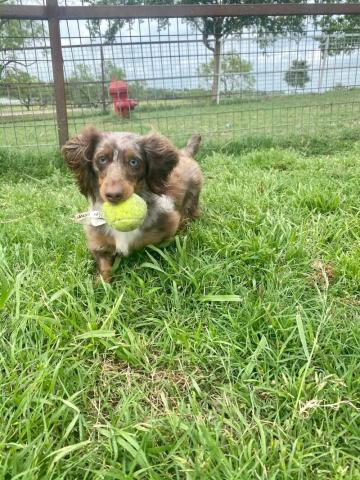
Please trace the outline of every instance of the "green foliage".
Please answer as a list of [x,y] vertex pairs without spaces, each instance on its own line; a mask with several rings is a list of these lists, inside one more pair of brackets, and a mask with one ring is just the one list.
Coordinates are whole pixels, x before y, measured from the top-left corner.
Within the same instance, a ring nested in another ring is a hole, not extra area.
[[284,78],[287,84],[292,87],[296,88],[300,88],[304,89],[307,83],[311,80],[308,73],[309,67],[305,60],[293,60],[289,69],[285,74]]
[[[220,78],[221,86],[221,90],[226,93],[237,92],[245,90],[249,90],[255,85],[255,77],[250,74],[252,67],[251,63],[241,58],[238,54],[231,52],[224,54],[221,60],[221,73]],[[215,60],[213,59],[207,63],[200,66],[197,73],[204,78],[202,79],[207,87],[211,85],[215,67]]]

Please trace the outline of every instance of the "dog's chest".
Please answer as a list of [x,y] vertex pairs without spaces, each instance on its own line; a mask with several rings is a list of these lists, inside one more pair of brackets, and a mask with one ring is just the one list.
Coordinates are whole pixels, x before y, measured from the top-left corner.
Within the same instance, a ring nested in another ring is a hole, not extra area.
[[116,246],[117,253],[126,256],[132,251],[134,246],[139,242],[144,233],[156,228],[159,219],[162,214],[173,212],[175,209],[174,202],[172,198],[166,195],[152,195],[151,198],[146,198],[148,205],[148,211],[144,223],[138,228],[129,232],[121,232],[108,226],[106,228],[106,233],[114,238]]
[[121,232],[110,228],[110,233],[115,240],[116,248],[116,252],[126,257],[130,252],[135,243],[140,239],[143,234],[142,229],[138,229],[128,232]]

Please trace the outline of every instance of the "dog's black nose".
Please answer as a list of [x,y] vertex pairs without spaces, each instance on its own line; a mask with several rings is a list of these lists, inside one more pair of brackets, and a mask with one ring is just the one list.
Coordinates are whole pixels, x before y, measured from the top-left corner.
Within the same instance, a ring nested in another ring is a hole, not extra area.
[[120,190],[116,190],[118,191],[109,191],[105,193],[106,199],[111,203],[115,204],[119,202],[122,199],[123,195],[122,191]]

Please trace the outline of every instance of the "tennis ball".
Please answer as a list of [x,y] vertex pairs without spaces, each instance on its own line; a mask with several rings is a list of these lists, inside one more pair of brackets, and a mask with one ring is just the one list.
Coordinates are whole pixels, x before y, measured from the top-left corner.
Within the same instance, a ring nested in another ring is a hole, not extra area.
[[103,214],[106,221],[111,227],[122,232],[126,232],[134,230],[143,223],[147,212],[147,203],[139,196],[134,194],[126,200],[115,205],[108,202],[104,202],[103,207]]

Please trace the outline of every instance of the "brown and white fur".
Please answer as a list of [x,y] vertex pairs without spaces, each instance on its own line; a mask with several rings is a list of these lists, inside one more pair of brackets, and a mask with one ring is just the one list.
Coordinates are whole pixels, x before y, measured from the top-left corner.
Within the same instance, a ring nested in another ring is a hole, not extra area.
[[111,281],[111,270],[116,254],[127,256],[132,252],[151,244],[159,244],[171,238],[186,221],[195,218],[199,215],[199,197],[203,181],[203,177],[199,166],[192,157],[197,152],[201,138],[197,135],[192,136],[185,148],[177,150],[168,139],[156,133],[141,136],[133,133],[121,132],[101,132],[92,127],[88,127],[78,135],[67,142],[62,150],[65,160],[74,173],[81,193],[88,199],[90,210],[100,210],[104,200],[116,204],[129,198],[135,192],[146,201],[148,208],[147,215],[143,224],[132,232],[121,232],[113,229],[106,224],[98,227],[87,225],[85,229],[89,247],[96,261],[98,270],[104,281]]

